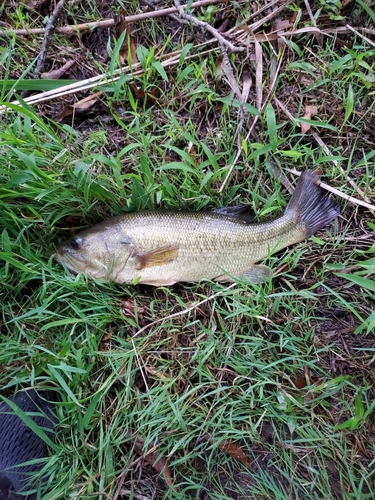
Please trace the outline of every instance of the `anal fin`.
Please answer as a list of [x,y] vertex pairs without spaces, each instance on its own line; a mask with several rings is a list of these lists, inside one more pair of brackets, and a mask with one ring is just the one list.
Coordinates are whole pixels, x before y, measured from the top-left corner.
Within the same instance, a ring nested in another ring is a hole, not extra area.
[[271,278],[273,274],[272,269],[265,265],[257,264],[246,270],[240,278],[250,281],[255,284],[263,283],[267,281]]
[[224,282],[237,282],[238,280],[249,281],[253,283],[253,284],[257,284],[262,283],[267,281],[271,278],[273,274],[272,269],[267,266],[259,264],[254,264],[253,266],[238,276],[234,277],[224,274],[219,276],[214,279],[215,281]]
[[172,262],[176,258],[179,247],[179,245],[166,245],[141,254],[136,254],[132,256],[137,262],[136,270],[141,270],[149,267],[158,266]]

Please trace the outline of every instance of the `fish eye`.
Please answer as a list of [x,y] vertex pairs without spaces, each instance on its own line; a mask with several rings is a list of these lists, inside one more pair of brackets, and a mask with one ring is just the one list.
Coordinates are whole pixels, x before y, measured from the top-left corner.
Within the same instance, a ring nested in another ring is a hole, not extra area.
[[70,241],[70,245],[72,249],[77,250],[81,248],[83,242],[81,237],[75,237]]

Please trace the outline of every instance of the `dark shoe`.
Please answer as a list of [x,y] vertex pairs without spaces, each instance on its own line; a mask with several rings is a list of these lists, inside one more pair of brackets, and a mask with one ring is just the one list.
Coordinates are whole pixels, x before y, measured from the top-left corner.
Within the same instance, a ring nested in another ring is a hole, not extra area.
[[[4,402],[0,404],[0,500],[36,500],[36,493],[25,494],[29,491],[35,490],[36,486],[32,479],[32,474],[41,470],[43,464],[33,464],[19,467],[19,464],[48,456],[48,449],[46,443],[29,428],[14,412],[9,405]],[[32,390],[21,391],[11,398],[12,402],[18,406],[22,411],[29,414],[30,418],[53,440],[54,426],[57,420],[53,412],[54,403],[58,400],[55,391],[37,391]]]

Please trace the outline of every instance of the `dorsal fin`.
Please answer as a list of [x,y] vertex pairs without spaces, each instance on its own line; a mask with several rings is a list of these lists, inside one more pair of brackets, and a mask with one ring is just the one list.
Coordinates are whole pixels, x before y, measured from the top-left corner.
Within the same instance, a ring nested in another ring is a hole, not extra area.
[[248,224],[253,222],[256,216],[250,207],[250,205],[239,205],[237,206],[232,206],[222,207],[211,210],[212,212],[241,221]]

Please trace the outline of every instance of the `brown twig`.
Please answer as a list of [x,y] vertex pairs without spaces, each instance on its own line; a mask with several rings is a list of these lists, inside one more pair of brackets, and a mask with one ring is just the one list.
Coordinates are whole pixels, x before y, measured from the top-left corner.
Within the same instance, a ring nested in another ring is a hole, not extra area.
[[[364,203],[358,203],[372,210],[374,209],[369,199],[365,194],[350,177],[347,176],[344,170],[339,166],[340,171],[342,175],[344,175],[346,179],[349,183],[358,193],[365,201]],[[311,135],[313,136],[315,140],[329,157],[331,153],[328,147],[320,137],[314,130],[310,130]],[[278,106],[288,117],[293,123],[298,123],[298,119],[297,119],[290,113],[282,102],[275,97],[275,101]],[[355,198],[349,197],[345,194],[344,198],[348,199],[353,202],[357,202]],[[339,163],[335,160],[332,160],[332,162],[337,168]]]
[[37,79],[39,79],[42,72],[43,72],[49,44],[50,44],[50,38],[52,33],[55,29],[55,23],[59,16],[64,6],[66,0],[59,0],[54,9],[46,26],[43,40],[35,72],[34,77]]
[[[320,182],[320,186],[324,189],[344,199],[345,199],[354,204],[360,205],[365,207],[372,211],[375,211],[375,205],[370,204],[346,194],[339,190],[330,186],[324,182]],[[285,170],[295,175],[300,176],[301,172],[296,171],[295,169],[291,169],[284,167],[284,171]]]
[[346,28],[350,31],[354,33],[358,36],[364,40],[370,45],[374,47],[375,47],[375,43],[367,37],[363,35],[358,31],[354,28],[349,25],[346,25]]
[[210,33],[217,39],[223,50],[225,52],[224,48],[228,49],[232,52],[241,52],[246,49],[243,47],[237,47],[223,37],[221,33],[216,29],[208,23],[197,19],[196,17],[186,12],[184,6],[181,5],[180,0],[174,0],[175,5],[178,10],[181,19],[184,19],[194,25],[203,28]]
[[[346,179],[349,183],[358,193],[365,201],[366,203],[371,204],[370,200],[365,194],[349,176],[347,176],[344,170],[340,165],[339,168],[341,173]],[[331,156],[332,154],[327,146],[317,133],[313,130],[309,130],[311,134],[327,155],[327,156]],[[336,160],[332,160],[332,162],[336,167],[338,166],[338,162]]]
[[[292,0],[288,0],[279,7],[275,9],[271,12],[259,20],[248,26],[241,25],[233,28],[228,32],[234,32],[238,33],[243,31],[248,32],[249,29],[252,33],[258,29],[266,23],[277,16],[281,12],[290,4],[294,1]],[[264,7],[269,8],[272,4],[268,4]],[[259,13],[263,9],[260,9],[255,15]],[[246,37],[246,32],[245,35]]]
[[[175,21],[181,24],[181,19],[179,17],[174,14],[168,14],[165,16],[169,17]],[[143,0],[143,4],[144,3],[151,8],[154,9],[155,5],[152,1],[148,0]]]
[[[85,31],[97,28],[106,28],[114,26],[115,22],[113,18],[89,23],[85,23],[74,25],[70,25],[62,27],[56,28],[54,32],[61,33],[68,33]],[[129,24],[135,22],[151,18],[161,17],[169,14],[178,13],[178,10],[176,7],[166,8],[140,14],[125,17],[125,22]],[[0,32],[18,35],[41,34],[45,34],[46,28],[35,28],[33,29],[0,30]],[[192,3],[191,8],[199,7],[216,3],[220,1],[227,1],[225,0],[201,0]]]
[[241,100],[241,93],[235,79],[232,66],[228,54],[228,49],[232,52],[241,52],[247,49],[244,47],[237,47],[230,42],[225,38],[222,35],[219,31],[206,22],[198,20],[196,17],[186,12],[183,6],[181,6],[180,0],[173,0],[178,9],[181,19],[184,19],[192,24],[203,28],[214,36],[215,39],[219,42],[222,54],[222,67],[229,84],[237,98],[239,102],[238,123],[235,140],[236,140],[239,148],[241,147],[240,135],[242,126],[244,121],[244,104]]
[[[70,84],[58,89],[42,92],[24,99],[25,103],[31,105],[50,100],[55,98],[72,94],[93,88],[94,88],[101,84],[115,82],[124,74],[129,74],[130,70],[128,66],[123,66],[114,72],[111,76],[104,74]],[[181,50],[179,50],[169,54],[166,54],[164,58],[161,58],[161,63],[164,68],[177,65],[181,54]],[[219,50],[219,47],[212,47],[196,54],[192,54],[185,57],[185,61],[206,55]],[[140,63],[132,65],[131,74],[134,77],[142,75],[143,71],[140,67]],[[198,45],[194,48],[198,48],[206,46],[216,41],[214,38],[209,41]],[[6,104],[0,106],[0,115],[5,112],[8,108]],[[15,100],[10,104],[19,105],[20,101]]]

